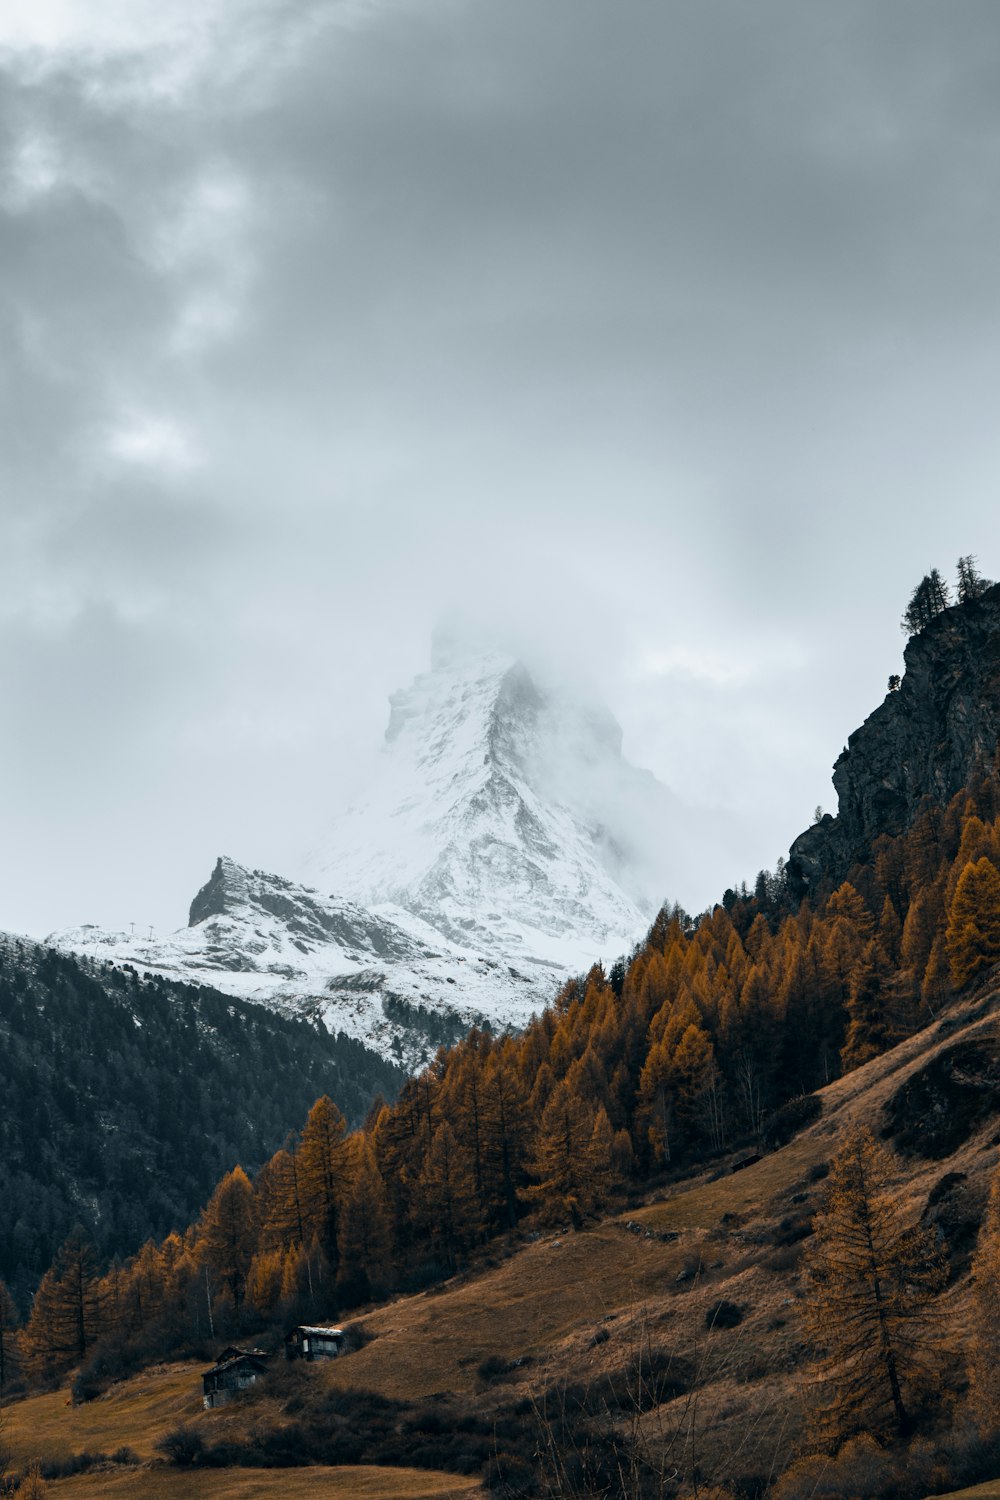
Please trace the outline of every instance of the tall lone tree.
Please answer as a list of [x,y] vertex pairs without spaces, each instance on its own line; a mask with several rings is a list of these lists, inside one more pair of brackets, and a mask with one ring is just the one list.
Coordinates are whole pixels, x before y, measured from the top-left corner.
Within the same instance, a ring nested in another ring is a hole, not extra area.
[[951,603],[948,585],[937,568],[933,568],[916,586],[902,618],[901,627],[908,635],[918,634]]
[[985,578],[979,573],[977,559],[972,554],[958,558],[957,569],[958,579],[957,588],[958,602],[962,604],[970,602],[981,597],[992,585],[991,581]]
[[879,1436],[905,1436],[912,1428],[909,1394],[933,1366],[936,1340],[932,1317],[934,1298],[946,1281],[946,1271],[932,1231],[904,1224],[891,1189],[893,1159],[866,1128],[851,1134],[833,1160],[824,1210],[817,1216],[805,1268],[808,1285],[805,1318],[807,1333],[821,1353],[820,1372],[825,1391],[827,1420],[832,1438],[868,1431]]

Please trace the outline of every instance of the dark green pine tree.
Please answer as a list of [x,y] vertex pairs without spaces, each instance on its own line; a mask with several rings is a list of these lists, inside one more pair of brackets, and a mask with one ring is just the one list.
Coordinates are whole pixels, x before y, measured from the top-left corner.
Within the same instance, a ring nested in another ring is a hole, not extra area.
[[916,587],[904,613],[900,626],[910,635],[919,633],[940,613],[951,603],[948,586],[937,568],[932,568]]

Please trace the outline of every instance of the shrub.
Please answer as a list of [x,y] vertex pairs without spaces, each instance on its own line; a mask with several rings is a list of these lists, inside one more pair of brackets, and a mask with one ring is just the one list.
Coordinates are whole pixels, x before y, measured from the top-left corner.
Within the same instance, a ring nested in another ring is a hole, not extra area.
[[740,1324],[743,1318],[743,1311],[738,1305],[730,1301],[723,1299],[712,1304],[706,1312],[705,1319],[705,1325],[708,1330],[725,1329],[731,1329]]
[[487,1385],[502,1379],[510,1374],[512,1367],[510,1362],[501,1356],[493,1354],[488,1356],[482,1360],[477,1369],[477,1376],[482,1383]]
[[107,1456],[101,1452],[91,1453],[88,1449],[61,1459],[55,1459],[47,1461],[41,1465],[40,1472],[44,1478],[54,1480],[71,1477],[86,1472],[96,1466],[107,1462]]
[[798,1215],[783,1218],[779,1223],[773,1233],[773,1240],[776,1246],[792,1246],[809,1237],[813,1232],[813,1224],[811,1216]]
[[645,1412],[690,1390],[693,1374],[689,1363],[666,1350],[651,1349],[636,1355],[619,1371],[607,1373],[588,1383],[551,1388],[543,1400],[548,1409],[572,1413],[596,1414]]
[[193,1467],[203,1462],[205,1457],[205,1444],[202,1434],[190,1425],[182,1424],[167,1433],[154,1444],[155,1449],[163,1453],[171,1462],[180,1467]]

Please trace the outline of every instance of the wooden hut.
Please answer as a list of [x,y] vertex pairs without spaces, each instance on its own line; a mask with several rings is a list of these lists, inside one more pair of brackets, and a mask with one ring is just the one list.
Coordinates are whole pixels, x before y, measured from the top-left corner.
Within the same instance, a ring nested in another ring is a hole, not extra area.
[[307,1361],[337,1357],[342,1351],[344,1340],[343,1330],[338,1327],[322,1325],[300,1325],[293,1328],[286,1334],[284,1339],[285,1355],[287,1360],[303,1359]]
[[203,1374],[203,1403],[206,1409],[211,1409],[222,1405],[253,1384],[267,1372],[269,1355],[258,1349],[241,1349],[235,1346],[228,1346],[222,1353],[214,1366]]

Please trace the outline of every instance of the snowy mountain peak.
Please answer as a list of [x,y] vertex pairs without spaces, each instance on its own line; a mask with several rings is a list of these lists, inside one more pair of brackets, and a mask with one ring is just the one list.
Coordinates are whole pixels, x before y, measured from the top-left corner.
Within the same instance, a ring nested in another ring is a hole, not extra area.
[[538,959],[563,970],[584,967],[596,957],[612,957],[636,939],[658,894],[647,886],[637,834],[663,822],[668,796],[648,773],[639,772],[622,758],[620,727],[607,711],[545,686],[520,662],[504,653],[470,651],[452,638],[436,637],[431,669],[391,696],[388,730],[366,795],[335,822],[305,867],[306,878],[370,906],[391,902],[432,923],[451,939],[517,960]]

